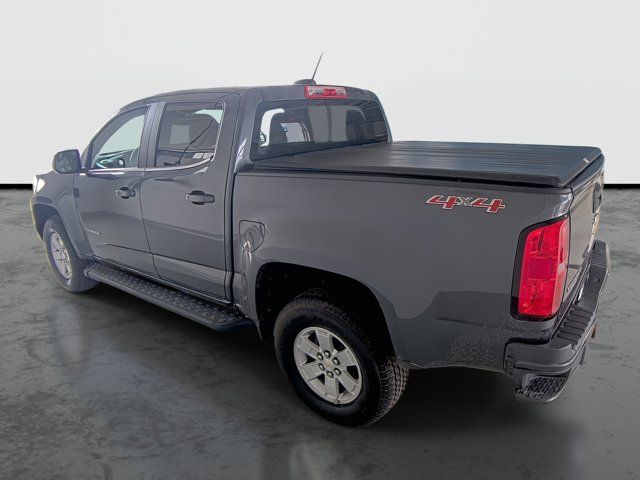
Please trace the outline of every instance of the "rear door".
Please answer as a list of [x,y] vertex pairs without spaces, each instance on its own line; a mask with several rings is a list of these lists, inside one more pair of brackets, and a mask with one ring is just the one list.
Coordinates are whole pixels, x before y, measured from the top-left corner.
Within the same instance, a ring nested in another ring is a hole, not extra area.
[[84,169],[76,176],[75,187],[76,203],[82,226],[94,256],[152,275],[156,275],[142,220],[140,201],[140,185],[143,169],[140,164],[146,158],[149,137],[155,105],[144,105],[120,112],[113,117],[95,136],[86,152]]
[[239,94],[190,94],[176,97],[160,104],[153,129],[147,166],[141,182],[141,205],[148,242],[158,276],[162,279],[200,293],[222,299],[229,295],[226,288],[227,272],[225,245],[225,198],[229,165],[239,102]]

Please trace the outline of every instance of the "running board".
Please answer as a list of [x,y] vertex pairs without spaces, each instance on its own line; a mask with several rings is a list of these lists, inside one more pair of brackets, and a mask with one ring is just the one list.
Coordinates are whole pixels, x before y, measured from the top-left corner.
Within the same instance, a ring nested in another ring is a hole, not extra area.
[[159,283],[125,271],[107,266],[103,264],[95,263],[87,268],[84,273],[88,277],[114,287],[187,318],[219,331],[226,331],[237,328],[253,325],[252,321],[237,313],[223,309],[215,304],[173,288],[165,286]]

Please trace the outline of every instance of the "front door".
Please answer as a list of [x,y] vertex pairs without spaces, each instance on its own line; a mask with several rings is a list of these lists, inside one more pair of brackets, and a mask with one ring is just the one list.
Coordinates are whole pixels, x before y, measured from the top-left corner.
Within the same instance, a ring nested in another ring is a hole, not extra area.
[[159,105],[157,118],[154,124],[148,163],[140,186],[142,212],[150,249],[159,278],[197,292],[220,299],[228,298],[225,241],[225,199],[229,164],[237,114],[239,96],[234,94],[180,95]]
[[95,256],[152,275],[156,275],[142,220],[139,191],[143,169],[138,165],[147,155],[147,147],[151,122],[151,107],[144,106],[119,113],[104,126],[92,141],[87,151],[84,169],[77,176],[75,184],[78,212],[87,239]]

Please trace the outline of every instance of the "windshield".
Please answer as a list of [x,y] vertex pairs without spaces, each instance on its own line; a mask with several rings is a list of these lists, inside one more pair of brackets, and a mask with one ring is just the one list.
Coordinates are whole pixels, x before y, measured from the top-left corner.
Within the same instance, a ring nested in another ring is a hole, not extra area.
[[290,101],[266,102],[259,105],[252,139],[251,158],[255,160],[316,151],[331,148],[387,141],[388,133],[382,110],[377,102],[366,100],[292,100]]

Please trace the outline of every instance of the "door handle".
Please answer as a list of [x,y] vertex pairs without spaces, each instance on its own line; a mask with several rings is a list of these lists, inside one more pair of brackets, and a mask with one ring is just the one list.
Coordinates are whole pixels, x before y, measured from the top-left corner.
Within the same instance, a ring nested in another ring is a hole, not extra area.
[[127,187],[121,187],[115,191],[116,195],[117,196],[123,199],[127,199],[131,197],[135,197],[135,190],[130,189]]
[[186,200],[194,204],[198,205],[202,205],[206,203],[214,203],[215,199],[214,195],[206,193],[202,191],[196,190],[186,195]]

